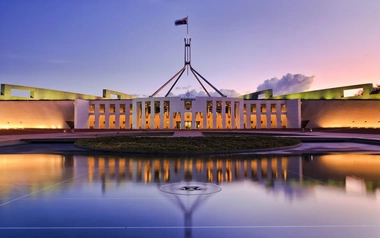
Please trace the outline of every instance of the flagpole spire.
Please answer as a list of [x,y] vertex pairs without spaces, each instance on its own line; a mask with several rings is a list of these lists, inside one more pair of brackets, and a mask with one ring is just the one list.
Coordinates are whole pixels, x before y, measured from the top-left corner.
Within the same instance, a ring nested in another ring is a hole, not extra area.
[[[187,75],[189,75],[189,69],[191,58],[191,53],[190,42],[191,40],[188,35],[188,27],[189,25],[188,16],[186,16],[187,36],[186,34],[185,45],[185,65],[187,65]],[[186,49],[187,47],[187,51]]]
[[166,95],[164,96],[167,97],[170,93],[171,91],[174,87],[183,74],[186,69],[187,69],[187,74],[189,74],[189,71],[193,74],[202,87],[205,91],[209,97],[211,97],[210,93],[207,90],[202,83],[200,79],[200,78],[210,86],[218,93],[223,97],[227,97],[225,95],[218,90],[192,67],[191,64],[191,38],[189,38],[188,33],[188,16],[185,18],[183,18],[174,22],[175,26],[182,25],[187,25],[187,33],[186,38],[184,38],[185,47],[184,48],[184,64],[183,68],[168,81],[160,88],[153,94],[149,97],[153,97],[156,95],[168,84],[177,77],[177,78]]

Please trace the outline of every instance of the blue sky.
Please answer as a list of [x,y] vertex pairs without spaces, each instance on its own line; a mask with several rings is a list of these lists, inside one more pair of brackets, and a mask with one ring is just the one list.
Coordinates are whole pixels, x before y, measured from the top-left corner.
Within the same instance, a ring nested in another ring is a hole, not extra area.
[[[192,39],[192,66],[219,89],[230,89],[242,94],[255,91],[265,80],[290,74],[301,74],[308,77],[314,76],[309,90],[363,83],[380,83],[380,1],[374,0],[187,0],[1,0],[0,6],[0,82],[97,95],[101,95],[103,88],[144,96],[152,94],[183,66],[183,51],[186,26],[174,26],[174,21],[189,16],[189,35]],[[174,93],[182,93],[187,90],[200,90],[200,86],[192,75],[183,75]],[[170,89],[165,88],[162,95]]]

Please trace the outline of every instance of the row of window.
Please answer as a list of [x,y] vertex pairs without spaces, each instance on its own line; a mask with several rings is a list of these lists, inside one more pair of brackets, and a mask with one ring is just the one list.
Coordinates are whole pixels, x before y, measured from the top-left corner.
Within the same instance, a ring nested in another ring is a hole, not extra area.
[[[123,104],[118,104],[118,109],[120,113],[125,113],[126,111],[126,105],[128,108],[128,105],[129,105],[129,110],[131,114],[133,110],[132,108],[132,104]],[[253,113],[257,112],[257,104],[244,104],[244,113],[248,112],[247,111],[247,105],[248,107],[250,112]],[[184,109],[187,110],[192,110],[192,102],[190,101],[184,101]],[[111,113],[115,113],[117,109],[115,104],[109,104],[109,112]],[[105,113],[106,105],[107,104],[99,104],[99,112],[101,113]],[[260,104],[260,112],[267,112],[267,105],[265,104]],[[277,110],[277,104],[270,104],[270,111],[272,112],[276,112]],[[222,112],[222,108],[221,103],[219,104],[217,103],[216,107],[216,111],[217,113],[221,113]],[[89,113],[95,113],[95,104],[90,104],[89,109]],[[280,104],[280,108],[281,112],[286,112],[286,104]],[[225,106],[225,113],[229,113],[230,111],[230,105],[226,105],[228,106]],[[211,113],[212,111],[212,106],[208,105],[210,106],[207,106],[207,112]],[[147,107],[146,108],[146,113],[151,113],[151,107],[149,106]],[[160,107],[158,106],[159,107],[155,107],[155,113],[160,113]],[[168,106],[164,107],[165,112],[167,112],[167,107]]]
[[[125,113],[126,112],[126,108],[129,105],[129,110],[131,114],[132,112],[132,104],[123,104],[119,104],[118,107],[119,112],[121,113]],[[108,108],[110,113],[115,113],[117,109],[116,104],[109,104],[109,108]],[[99,104],[99,112],[101,113],[105,113],[106,104]],[[95,104],[90,104],[89,107],[89,113],[95,113]]]
[[[249,110],[252,113],[257,112],[257,105],[255,104],[248,104]],[[265,104],[260,104],[260,112],[267,112],[267,105]],[[277,112],[277,104],[270,104],[270,111],[273,112]],[[280,108],[281,112],[286,112],[286,104],[280,104]],[[247,110],[247,104],[244,104],[244,111],[246,114]]]

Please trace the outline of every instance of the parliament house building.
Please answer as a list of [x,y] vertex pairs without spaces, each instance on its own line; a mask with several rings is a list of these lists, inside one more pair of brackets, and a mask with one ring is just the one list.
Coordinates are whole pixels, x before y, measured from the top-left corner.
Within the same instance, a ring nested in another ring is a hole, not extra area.
[[[83,129],[135,129],[156,130],[189,129],[199,130],[214,129],[256,129],[352,127],[380,128],[380,114],[375,112],[380,106],[380,96],[377,89],[371,84],[363,84],[276,96],[274,96],[271,89],[255,92],[237,97],[215,96],[196,97],[189,94],[179,96],[138,98],[132,95],[104,89],[102,97],[54,90],[7,84],[1,84],[0,103],[0,129],[42,128]],[[344,93],[351,90],[360,90],[358,94],[348,96]],[[19,91],[23,91],[23,96],[17,95]]]

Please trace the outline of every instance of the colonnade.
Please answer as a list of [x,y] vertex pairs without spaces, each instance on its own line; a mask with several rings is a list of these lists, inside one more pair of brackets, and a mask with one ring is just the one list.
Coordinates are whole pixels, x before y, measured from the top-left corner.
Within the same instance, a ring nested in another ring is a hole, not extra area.
[[76,111],[75,128],[106,129],[251,129],[274,128],[300,128],[301,121],[300,100],[244,100],[240,98],[214,97],[198,97],[192,98],[170,97],[163,97],[161,98],[139,98],[124,100],[104,100],[76,101]]

